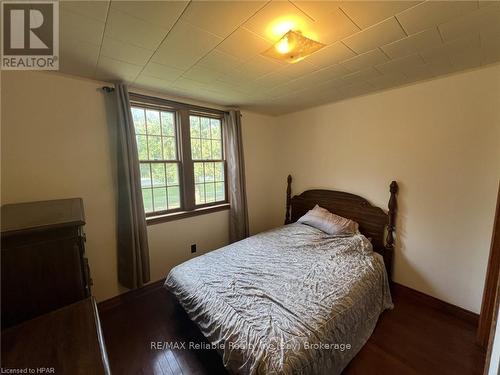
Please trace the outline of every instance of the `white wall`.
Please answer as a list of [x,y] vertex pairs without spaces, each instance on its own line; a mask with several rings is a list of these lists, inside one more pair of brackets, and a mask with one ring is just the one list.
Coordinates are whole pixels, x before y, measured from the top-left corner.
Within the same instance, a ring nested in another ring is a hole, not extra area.
[[[86,215],[87,251],[94,283],[93,291],[99,301],[109,298],[123,291],[117,283],[115,224],[115,187],[113,137],[109,124],[113,124],[108,96],[98,90],[104,83],[53,73],[11,71],[1,73],[1,204],[27,201],[76,197],[83,197]],[[197,243],[197,255],[224,245],[228,243],[228,210],[167,223],[148,226],[151,268],[151,277],[153,281],[164,277],[171,267],[191,257],[190,244]],[[273,118],[244,112],[243,128],[245,140],[247,177],[250,224],[253,233],[273,227],[278,223],[277,216],[268,213],[278,200],[272,187],[267,186],[267,179],[271,179],[274,158],[270,157],[269,149],[276,126]],[[260,165],[266,158],[270,163]]]
[[101,85],[97,82],[68,78],[54,74],[23,72],[2,72],[1,163],[1,204],[27,201],[77,197],[83,198],[87,224],[87,253],[91,267],[95,295],[101,299],[117,294],[118,288],[116,280],[116,251],[113,174],[104,97],[98,90]]
[[279,157],[280,151],[279,144],[282,133],[277,124],[276,118],[255,114],[248,112],[243,112],[242,123],[243,133],[246,181],[247,189],[247,200],[249,212],[250,232],[253,234],[282,225],[284,221],[286,196],[286,173],[282,170]]
[[391,180],[396,179],[400,186],[394,280],[400,283],[475,312],[479,311],[490,244],[500,171],[500,65],[477,70],[323,106],[279,117],[283,138],[282,168],[294,176],[294,193],[305,189],[321,187],[347,191],[361,195],[380,207],[386,207],[389,196],[388,188]]

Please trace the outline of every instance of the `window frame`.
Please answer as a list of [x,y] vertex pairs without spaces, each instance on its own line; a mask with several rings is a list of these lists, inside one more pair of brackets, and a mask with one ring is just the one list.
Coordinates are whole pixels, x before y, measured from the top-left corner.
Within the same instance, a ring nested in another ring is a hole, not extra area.
[[[177,163],[178,167],[179,188],[180,194],[180,208],[149,212],[145,213],[147,225],[149,225],[229,209],[227,182],[226,137],[226,128],[224,118],[224,111],[192,105],[134,93],[130,93],[130,106],[169,112],[173,112],[175,120],[175,134],[177,150],[177,160],[140,160],[137,152],[138,163]],[[192,159],[191,150],[190,121],[190,115],[220,119],[221,125],[221,136],[222,158],[216,160]],[[200,204],[196,205],[195,192],[194,162],[219,162],[223,161],[224,181],[224,200]]]
[[[201,117],[219,119],[221,123],[221,154],[222,152],[221,159],[193,159],[192,156],[190,161],[192,165],[193,169],[193,178],[194,176],[194,163],[216,163],[223,162],[224,182],[224,200],[200,204],[197,205],[195,200],[194,205],[195,209],[208,207],[213,206],[219,204],[228,204],[227,175],[227,165],[225,143],[225,130],[224,117],[215,115],[211,113],[202,112],[196,111],[189,111],[188,117],[192,115]],[[189,146],[191,150],[191,136],[189,136]],[[196,182],[193,180],[193,189],[195,189]],[[190,120],[189,122],[189,128],[190,126]],[[201,141],[204,138],[200,138]]]

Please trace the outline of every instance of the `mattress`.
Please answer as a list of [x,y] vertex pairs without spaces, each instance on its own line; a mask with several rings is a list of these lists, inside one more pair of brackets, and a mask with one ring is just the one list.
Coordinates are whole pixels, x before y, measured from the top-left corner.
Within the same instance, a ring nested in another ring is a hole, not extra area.
[[220,352],[224,364],[229,371],[236,374],[339,374],[368,340],[382,311],[392,306],[387,276],[382,257],[373,251],[369,240],[359,233],[353,236],[332,236],[310,226],[296,223],[262,233],[190,260],[173,268],[166,279],[165,287],[174,294],[191,319],[195,322],[214,348]]

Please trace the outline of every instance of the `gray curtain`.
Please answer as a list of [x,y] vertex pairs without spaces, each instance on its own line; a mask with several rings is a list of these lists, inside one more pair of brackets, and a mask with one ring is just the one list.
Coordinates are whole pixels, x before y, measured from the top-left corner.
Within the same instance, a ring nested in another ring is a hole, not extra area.
[[117,176],[118,188],[117,211],[118,279],[121,284],[128,288],[137,288],[150,281],[149,255],[146,223],[142,197],[140,173],[135,132],[131,112],[128,90],[126,84],[115,84],[115,91],[117,111]]
[[226,137],[226,149],[228,194],[230,206],[230,218],[229,229],[230,243],[235,242],[248,237],[249,233],[248,214],[247,207],[245,177],[242,136],[241,119],[241,115],[239,111],[231,111],[225,115]]

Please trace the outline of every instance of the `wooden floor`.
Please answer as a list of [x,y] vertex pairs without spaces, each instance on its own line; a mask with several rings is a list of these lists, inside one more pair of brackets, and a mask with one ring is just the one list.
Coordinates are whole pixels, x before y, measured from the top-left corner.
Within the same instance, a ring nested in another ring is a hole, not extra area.
[[[383,313],[371,338],[345,370],[343,374],[438,374],[442,375],[473,374],[482,374],[485,354],[474,342],[475,328],[472,324],[426,305],[408,295],[394,290],[393,295],[395,306],[394,310]],[[101,320],[112,373],[121,375],[132,374],[226,374],[219,355],[212,349],[196,350],[177,348],[162,350],[151,349],[152,342],[193,342],[209,344],[171,296],[164,289],[158,289],[106,311],[101,311]]]

